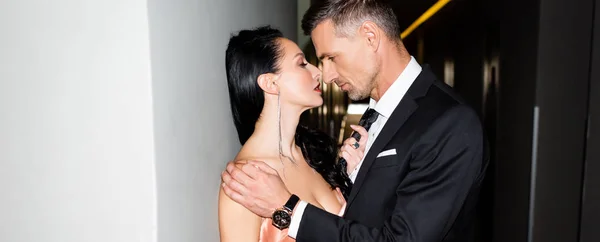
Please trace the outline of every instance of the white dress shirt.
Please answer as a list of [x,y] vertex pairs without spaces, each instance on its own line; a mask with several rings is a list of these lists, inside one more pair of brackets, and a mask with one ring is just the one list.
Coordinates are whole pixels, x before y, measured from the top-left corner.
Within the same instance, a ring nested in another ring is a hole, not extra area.
[[[372,125],[368,132],[369,135],[364,153],[365,157],[374,141],[383,127],[414,81],[421,72],[422,68],[417,62],[414,57],[411,56],[411,60],[403,71],[389,88],[383,95],[378,102],[372,99],[370,101],[369,108],[373,108],[377,111],[379,115],[376,121]],[[305,201],[300,201],[294,211],[288,232],[288,236],[296,239],[301,219],[307,204]],[[364,160],[364,156],[361,161],[349,175],[353,183]]]

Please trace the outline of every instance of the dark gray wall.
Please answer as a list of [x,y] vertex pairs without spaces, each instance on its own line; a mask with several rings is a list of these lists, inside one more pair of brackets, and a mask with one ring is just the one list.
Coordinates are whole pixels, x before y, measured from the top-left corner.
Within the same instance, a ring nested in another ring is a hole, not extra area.
[[499,104],[497,150],[497,156],[494,185],[493,242],[525,242],[527,238],[531,169],[534,103],[535,99],[535,82],[537,78],[535,68],[537,64],[538,21],[539,9],[538,1],[525,0],[523,1],[499,1],[500,13],[494,15],[497,19],[493,23],[498,24],[498,52],[500,57],[499,74]]
[[600,241],[600,182],[600,5],[600,1],[596,0],[595,11],[595,16],[592,57],[590,85],[588,134],[587,142],[584,185],[582,201],[580,242],[595,242]]
[[[425,47],[425,63],[431,64],[433,69],[441,79],[444,75],[444,59],[449,58],[454,60],[455,88],[480,114],[485,126],[492,150],[492,158],[482,192],[476,231],[477,241],[514,242],[527,242],[532,149],[533,119],[537,74],[539,2],[534,0],[516,1],[485,0],[487,1],[458,1],[452,2],[424,25],[419,30],[424,37]],[[483,63],[491,61],[495,57],[499,57],[495,90],[496,96],[488,96],[488,100],[495,99],[495,103],[483,103],[485,72],[492,69]],[[417,53],[416,35],[404,40],[411,53]],[[482,116],[482,110],[486,110],[487,114]]]
[[591,43],[594,6],[594,0],[548,0],[540,2],[540,10],[536,102],[539,107],[539,129],[536,176],[535,181],[535,200],[533,204],[533,219],[532,242],[578,242],[581,196],[587,112]]
[[[597,164],[592,162],[600,156],[591,146],[600,147],[593,136],[594,128],[590,129],[592,136],[587,143],[585,139],[588,110],[588,105],[594,0],[545,0],[502,1],[498,0],[470,1],[454,1],[417,30],[417,34],[404,40],[411,53],[417,53],[417,37],[423,37],[425,45],[424,60],[431,65],[438,76],[443,77],[443,63],[445,58],[453,58],[455,63],[455,89],[478,111],[485,111],[482,117],[492,148],[492,160],[485,185],[482,191],[478,241],[511,242],[577,242],[580,235],[581,198],[586,144],[588,152],[588,174],[598,174],[600,170],[592,171]],[[586,182],[587,186],[583,214],[596,212],[593,216],[583,215],[582,236],[596,232],[591,229],[584,231],[586,225],[591,226],[600,216],[592,203],[600,204],[589,189],[597,188],[598,181],[588,175]],[[484,83],[491,81],[485,74],[491,71],[492,67],[484,64],[492,62],[497,56],[499,60],[494,96],[488,96],[487,100],[496,101],[485,103],[483,97]],[[600,103],[600,97],[592,97],[590,109],[596,108],[593,103]],[[537,124],[534,114],[536,105],[539,109]]]

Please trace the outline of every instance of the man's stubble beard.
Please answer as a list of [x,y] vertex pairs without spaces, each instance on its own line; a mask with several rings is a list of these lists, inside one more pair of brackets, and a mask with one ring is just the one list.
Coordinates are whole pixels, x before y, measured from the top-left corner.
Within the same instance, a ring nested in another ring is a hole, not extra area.
[[368,97],[369,95],[367,92],[366,95],[364,90],[358,90],[354,89],[348,92],[348,94],[349,98],[354,101],[359,101],[364,99]]
[[365,99],[369,97],[370,97],[372,91],[375,87],[375,81],[378,75],[377,71],[373,73],[366,79],[368,80],[368,84],[365,88],[361,88],[356,86],[351,90],[348,91],[348,96],[351,100],[356,101],[364,100]]

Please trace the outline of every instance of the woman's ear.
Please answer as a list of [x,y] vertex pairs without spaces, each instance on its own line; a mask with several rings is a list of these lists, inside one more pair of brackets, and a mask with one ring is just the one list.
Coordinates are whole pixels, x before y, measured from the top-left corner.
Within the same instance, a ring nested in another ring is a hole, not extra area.
[[279,76],[275,74],[271,73],[265,73],[267,74],[262,74],[258,77],[257,82],[259,86],[264,92],[275,95],[279,94],[279,90],[277,80]]

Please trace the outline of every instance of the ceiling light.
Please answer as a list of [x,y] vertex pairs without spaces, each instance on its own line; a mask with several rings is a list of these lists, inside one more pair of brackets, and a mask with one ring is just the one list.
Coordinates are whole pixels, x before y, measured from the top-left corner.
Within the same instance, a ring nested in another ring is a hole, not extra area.
[[425,12],[415,21],[405,30],[401,33],[401,39],[405,39],[408,35],[424,22],[427,20],[437,12],[449,2],[452,0],[440,0],[437,2]]

